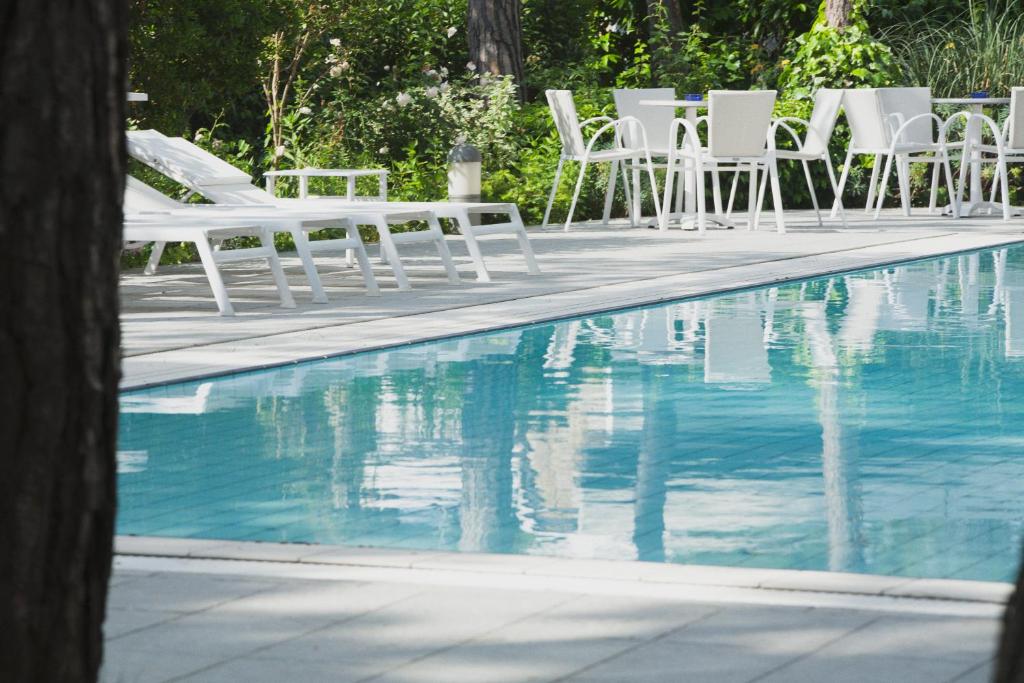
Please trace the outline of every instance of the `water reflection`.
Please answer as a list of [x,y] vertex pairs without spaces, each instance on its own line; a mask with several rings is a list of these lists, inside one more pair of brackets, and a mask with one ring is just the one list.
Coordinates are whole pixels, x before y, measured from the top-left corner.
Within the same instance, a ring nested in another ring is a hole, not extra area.
[[1010,577],[1017,559],[1024,506],[1018,493],[1023,459],[1024,251],[1003,249],[778,287],[399,349],[127,394],[122,399],[120,532],[519,553],[999,579]]

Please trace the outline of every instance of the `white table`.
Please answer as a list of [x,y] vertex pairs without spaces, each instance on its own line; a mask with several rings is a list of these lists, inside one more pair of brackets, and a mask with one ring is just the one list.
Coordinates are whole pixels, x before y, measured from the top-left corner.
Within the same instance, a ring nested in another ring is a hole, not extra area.
[[[346,178],[347,184],[346,199],[352,201],[358,200],[365,201],[387,201],[387,176],[389,171],[385,169],[330,169],[305,168],[273,171],[263,173],[266,180],[266,189],[269,194],[274,195],[276,186],[276,179],[280,177],[299,177],[299,198],[303,199],[308,198],[308,182],[310,177],[337,177]],[[379,180],[379,195],[356,195],[356,180],[361,177],[372,177],[377,176]]]
[[[970,164],[970,189],[969,200],[961,208],[961,216],[968,216],[1001,211],[1001,206],[984,199],[981,177],[981,159],[972,157]],[[982,113],[985,106],[1007,106],[1010,102],[1010,98],[932,98],[933,104],[966,106],[973,113]],[[964,137],[971,146],[981,144],[983,131],[980,121],[974,120],[969,123]]]
[[[695,126],[697,122],[697,110],[705,108],[709,105],[706,100],[670,100],[650,99],[648,100],[640,100],[639,104],[643,106],[671,107],[677,109],[685,109],[685,119]],[[688,169],[684,172],[683,186],[685,190],[684,210],[685,214],[692,215],[696,213],[696,200],[693,188],[694,181],[693,172]],[[728,217],[718,214],[707,214],[706,219],[727,228],[735,228],[735,223]],[[665,205],[663,211],[669,211],[670,207]]]

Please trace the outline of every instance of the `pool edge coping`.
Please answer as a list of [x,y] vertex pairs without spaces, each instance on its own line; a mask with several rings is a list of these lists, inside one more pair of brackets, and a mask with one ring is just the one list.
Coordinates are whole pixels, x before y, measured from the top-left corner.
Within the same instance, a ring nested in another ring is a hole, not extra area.
[[754,568],[615,560],[574,559],[549,556],[392,549],[348,546],[117,535],[115,539],[115,556],[122,558],[147,558],[170,562],[166,570],[174,571],[175,561],[232,562],[241,570],[245,564],[262,564],[261,573],[274,573],[272,564],[287,576],[289,567],[318,570],[330,579],[331,570],[342,571],[411,572],[421,578],[439,572],[457,576],[596,582],[625,585],[670,589],[733,590],[766,594],[803,594],[803,599],[815,604],[814,595],[882,600],[892,604],[872,609],[898,610],[898,604],[920,602],[983,608],[1003,608],[1015,589],[1011,583],[948,579],[933,579],[823,571]]

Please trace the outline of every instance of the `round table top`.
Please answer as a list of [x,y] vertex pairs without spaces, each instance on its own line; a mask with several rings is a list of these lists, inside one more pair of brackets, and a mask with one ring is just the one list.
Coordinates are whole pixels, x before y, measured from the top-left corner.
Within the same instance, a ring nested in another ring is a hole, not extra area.
[[1010,103],[1010,97],[993,97],[979,98],[966,97],[962,98],[933,98],[932,102],[936,104],[974,105],[984,106],[987,105],[1005,105]]
[[640,100],[638,104],[645,106],[660,106],[677,108],[682,107],[688,107],[699,108],[707,106],[707,100],[676,100],[649,99],[645,100]]

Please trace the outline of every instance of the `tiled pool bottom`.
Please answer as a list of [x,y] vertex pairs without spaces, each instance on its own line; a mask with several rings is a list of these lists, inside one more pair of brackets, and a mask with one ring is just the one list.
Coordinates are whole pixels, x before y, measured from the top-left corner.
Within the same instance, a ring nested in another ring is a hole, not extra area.
[[1024,498],[1024,248],[979,253],[779,287],[690,301],[128,393],[122,399],[119,533],[548,555],[994,580],[1011,580],[1021,556]]

